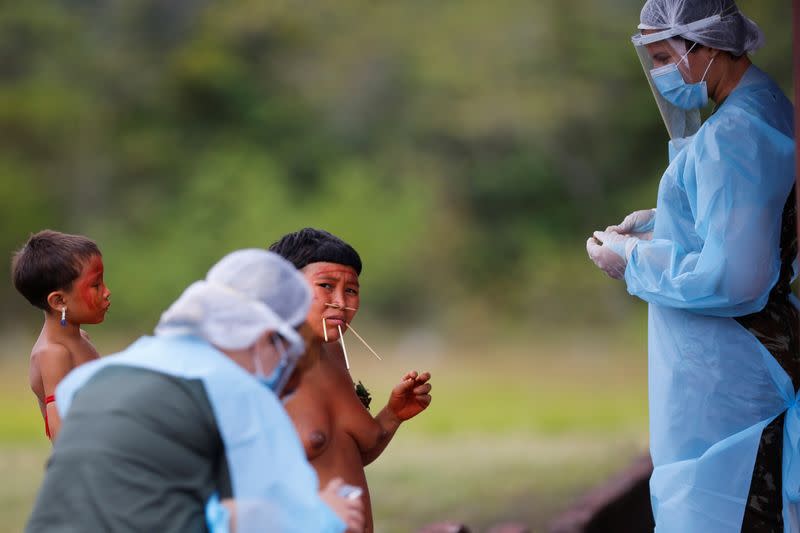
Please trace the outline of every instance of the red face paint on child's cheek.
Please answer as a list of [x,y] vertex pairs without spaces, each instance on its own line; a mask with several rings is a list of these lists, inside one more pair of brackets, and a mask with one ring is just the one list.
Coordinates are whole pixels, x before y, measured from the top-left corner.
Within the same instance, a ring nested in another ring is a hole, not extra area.
[[83,270],[80,276],[76,281],[76,285],[80,296],[87,308],[93,311],[100,311],[103,307],[102,283],[103,271],[103,265],[102,260],[99,256],[95,256],[88,261]]

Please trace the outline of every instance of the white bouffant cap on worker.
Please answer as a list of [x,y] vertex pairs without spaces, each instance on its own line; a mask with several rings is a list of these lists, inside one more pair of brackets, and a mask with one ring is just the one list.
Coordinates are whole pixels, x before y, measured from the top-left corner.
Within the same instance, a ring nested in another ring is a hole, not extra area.
[[740,12],[734,0],[647,0],[641,12],[639,30],[660,30],[659,34],[664,33],[662,38],[681,37],[708,47],[728,51],[737,56],[756,50],[763,44],[763,33],[755,23]]
[[311,291],[305,279],[292,264],[273,252],[259,249],[242,249],[227,255],[210,269],[205,279],[194,283],[163,313],[154,333],[158,335],[195,335],[222,349],[236,350],[250,347],[267,331],[277,331],[289,344],[289,351],[297,353],[304,351],[303,340],[294,328],[304,322],[311,303]]

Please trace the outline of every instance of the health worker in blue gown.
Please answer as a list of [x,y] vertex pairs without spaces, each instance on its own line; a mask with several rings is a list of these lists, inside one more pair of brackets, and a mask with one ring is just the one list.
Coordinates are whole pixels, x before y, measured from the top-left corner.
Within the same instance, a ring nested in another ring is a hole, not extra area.
[[303,336],[311,335],[305,320],[311,301],[311,288],[293,265],[276,254],[250,248],[230,253],[212,267],[205,278],[190,285],[162,316],[153,337],[142,337],[122,352],[76,368],[56,388],[59,413],[64,421],[25,532],[190,531],[220,533],[323,533],[359,532],[363,530],[363,502],[342,496],[342,480],[334,480],[319,493],[318,481],[279,397],[295,388],[299,377],[311,363]]
[[[733,0],[648,0],[641,11],[639,31],[632,39],[670,136],[669,163],[661,179],[655,209],[635,211],[618,224],[596,232],[587,242],[588,256],[611,277],[624,280],[630,293],[649,303],[649,367],[650,445],[654,468],[650,483],[653,512],[658,533],[800,531],[800,422],[796,401],[800,375],[799,317],[790,288],[796,251],[794,184],[795,153],[792,105],[771,78],[752,64],[747,54],[759,47],[764,37],[756,24],[741,13]],[[699,111],[711,100],[715,105],[709,117],[701,123]]]

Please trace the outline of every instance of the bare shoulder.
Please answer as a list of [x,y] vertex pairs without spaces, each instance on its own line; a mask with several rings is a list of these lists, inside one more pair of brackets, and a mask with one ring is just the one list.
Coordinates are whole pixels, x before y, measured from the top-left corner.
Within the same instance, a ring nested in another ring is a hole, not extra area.
[[72,357],[68,348],[64,344],[53,342],[37,344],[34,348],[31,354],[31,358],[32,364],[42,365],[43,364],[56,364],[62,361],[71,362]]
[[322,360],[321,372],[324,376],[325,398],[334,414],[336,422],[341,428],[355,436],[357,441],[371,442],[376,437],[379,426],[370,413],[364,406],[356,393],[355,387],[351,375],[344,365],[333,359]]
[[87,338],[82,336],[81,341],[77,343],[71,354],[73,361],[76,366],[99,358],[99,354],[96,348]]
[[62,344],[58,343],[48,343],[40,346],[40,348],[33,354],[31,364],[36,366],[40,376],[45,395],[53,394],[58,383],[71,371],[74,366],[72,354],[68,348]]

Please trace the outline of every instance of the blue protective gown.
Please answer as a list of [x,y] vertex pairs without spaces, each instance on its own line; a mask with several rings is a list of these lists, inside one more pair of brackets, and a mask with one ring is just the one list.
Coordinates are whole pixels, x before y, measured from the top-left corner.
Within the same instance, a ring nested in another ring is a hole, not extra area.
[[[304,450],[289,418],[276,396],[226,356],[201,339],[189,336],[142,337],[123,352],[77,367],[56,388],[56,404],[65,424],[69,424],[68,411],[74,395],[100,370],[111,365],[124,365],[146,369],[181,378],[201,380],[214,413],[224,446],[231,480],[232,494],[239,507],[237,522],[238,532],[274,531],[278,533],[343,532],[346,526],[318,496],[318,477],[307,461]],[[205,510],[211,531],[227,531],[227,517],[217,498],[211,498]]]
[[654,471],[651,481],[651,497],[658,533],[755,531],[763,522],[776,530],[799,531],[798,508],[800,477],[800,422],[795,400],[798,381],[798,314],[790,299],[791,265],[797,240],[786,239],[793,225],[794,199],[787,203],[794,181],[793,108],[778,87],[761,71],[752,65],[736,88],[700,128],[675,151],[660,183],[653,239],[637,243],[624,274],[628,291],[649,303],[649,362],[650,440]]

